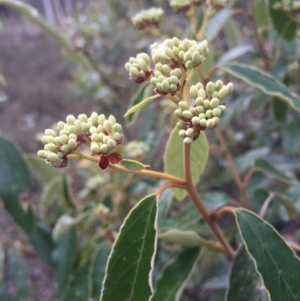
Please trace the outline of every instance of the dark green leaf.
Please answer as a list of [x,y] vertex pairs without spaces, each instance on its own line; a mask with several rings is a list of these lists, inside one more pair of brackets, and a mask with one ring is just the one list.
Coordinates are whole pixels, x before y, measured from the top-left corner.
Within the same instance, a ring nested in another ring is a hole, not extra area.
[[269,162],[263,159],[258,159],[254,162],[253,167],[257,170],[258,170],[279,180],[288,184],[290,184],[294,182],[295,181],[293,178],[289,177],[284,173],[280,170],[278,169]]
[[31,182],[31,178],[29,170],[24,160],[23,160],[21,152],[17,146],[10,140],[4,136],[0,135],[0,180],[0,197],[3,201],[6,209],[20,227],[29,235],[34,229],[35,217],[30,205],[26,211],[20,206],[20,194],[26,192],[30,188]]
[[230,200],[229,196],[222,192],[218,192],[216,191],[214,192],[209,192],[202,195],[202,200],[206,207],[209,211],[216,210],[221,207],[227,204],[228,204],[229,200]]
[[121,300],[140,301],[148,301],[152,294],[152,285],[151,283],[153,264],[156,248],[156,229],[157,205],[156,196],[152,194],[140,201],[130,212],[126,218],[122,226],[112,249],[107,265],[105,278],[103,284],[100,300],[103,301]]
[[290,155],[292,155],[296,153],[300,148],[300,136],[299,132],[300,126],[300,120],[294,120],[285,126],[282,131],[282,146],[286,153]]
[[253,213],[244,209],[237,209],[235,212],[237,224],[238,224],[240,233],[246,246],[247,252],[251,255],[255,262],[256,267],[263,279],[264,284],[270,295],[272,301],[300,301],[300,288],[299,284],[300,272],[300,262],[291,249],[287,245],[284,240],[274,228],[268,223]]
[[90,298],[89,300],[94,301],[99,301],[102,285],[102,284],[105,274],[105,270],[107,262],[110,252],[111,248],[106,244],[103,243],[98,246],[93,255],[90,266],[89,273],[89,290],[90,290],[89,294]]
[[51,231],[51,229],[45,224],[41,222],[37,222],[36,225],[35,229],[33,233],[30,237],[30,241],[37,253],[40,258],[49,265],[52,266],[53,262],[52,261],[52,253],[54,249],[54,244],[52,240]]
[[124,159],[119,163],[123,166],[129,169],[134,170],[141,170],[147,168],[148,166],[141,163],[137,161],[128,159]]
[[183,290],[187,282],[191,276],[194,270],[198,260],[201,248],[192,248],[186,250],[182,253],[176,258],[166,265],[160,277],[157,282],[155,292],[152,301],[179,301]]
[[239,79],[244,81],[250,85],[258,89],[268,95],[273,96],[285,102],[295,110],[300,112],[300,100],[299,96],[289,91],[287,87],[270,74],[263,71],[257,68],[241,64],[235,63],[228,63],[228,64],[220,66],[221,69],[235,77]]
[[71,277],[69,283],[60,299],[60,301],[86,301],[88,300],[89,292],[89,286],[88,277],[91,261],[92,260],[89,260],[76,271]]
[[[174,129],[171,134],[168,141],[164,157],[164,161],[165,171],[170,174],[174,175],[181,178],[183,177],[183,142],[182,138],[178,135],[178,129]],[[204,132],[202,132],[198,139],[191,144],[191,171],[193,183],[196,185],[198,183],[207,163],[209,151],[208,143]],[[186,191],[182,189],[175,188],[171,190],[173,191],[175,197],[180,201],[187,195]]]
[[233,262],[230,271],[229,280],[229,284],[227,290],[226,297],[225,301],[264,301],[266,293],[260,276],[257,272],[253,260],[250,256],[246,251],[246,250],[243,244],[239,249]]
[[[297,29],[297,23],[292,19],[293,18],[297,20],[297,13],[295,12],[288,12],[288,14],[292,16],[292,18],[288,16],[286,12],[279,10],[274,9],[273,6],[276,3],[283,3],[283,1],[275,0],[269,0],[269,12],[275,28],[280,35],[286,40],[291,40],[295,37]],[[291,1],[292,4],[294,0]]]
[[56,289],[56,293],[59,299],[60,299],[65,288],[71,273],[74,264],[76,252],[76,234],[74,228],[66,233],[57,241],[53,256],[54,263],[55,267]]
[[277,121],[283,121],[285,119],[288,108],[287,104],[279,99],[275,98],[274,97],[273,104],[273,112],[274,116]]

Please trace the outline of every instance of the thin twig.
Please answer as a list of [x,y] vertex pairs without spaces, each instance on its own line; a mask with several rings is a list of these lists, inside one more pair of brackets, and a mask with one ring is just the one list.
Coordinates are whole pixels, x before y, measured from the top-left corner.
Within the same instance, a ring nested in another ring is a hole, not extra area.
[[162,186],[161,185],[158,189],[156,193],[157,197],[159,198],[166,189],[171,188],[179,188],[184,189],[186,185],[180,184],[173,182],[168,182],[164,183]]
[[271,192],[268,197],[265,201],[259,213],[260,218],[261,217],[265,217],[264,216],[272,200],[274,199],[275,195],[273,192]]

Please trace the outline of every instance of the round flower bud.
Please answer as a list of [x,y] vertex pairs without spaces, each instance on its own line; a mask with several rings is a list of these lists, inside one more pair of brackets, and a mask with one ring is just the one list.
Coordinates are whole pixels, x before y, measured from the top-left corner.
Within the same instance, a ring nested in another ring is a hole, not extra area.
[[57,123],[57,130],[60,131],[64,129],[66,125],[64,122],[60,121]]
[[69,138],[68,136],[64,134],[65,135],[61,135],[60,138],[61,145],[62,144],[66,144],[68,142]]
[[107,133],[111,135],[112,133],[113,135],[113,125],[109,120],[105,120],[103,124],[103,126]]
[[39,150],[37,153],[38,156],[43,159],[46,159],[46,151],[44,150]]
[[222,100],[228,96],[229,92],[228,88],[225,86],[219,91],[219,99]]
[[202,64],[203,58],[203,56],[198,53],[199,52],[194,52],[192,55],[192,62],[194,66],[198,66],[201,62]]
[[98,144],[96,143],[92,143],[90,149],[92,153],[97,154],[100,152],[100,148]]
[[49,152],[47,155],[47,159],[52,162],[60,162],[60,159],[56,153]]
[[207,109],[209,109],[211,107],[210,102],[208,99],[205,99],[203,102],[203,106]]
[[189,110],[184,110],[182,113],[182,116],[185,118],[190,119],[194,116],[193,115]]
[[61,151],[65,153],[69,153],[73,150],[67,145],[68,144],[64,145],[61,147]]
[[95,133],[91,135],[91,141],[94,142],[98,142],[99,141],[99,137],[97,133]]
[[214,108],[212,111],[214,117],[219,117],[221,115],[222,111],[218,108]]
[[170,92],[169,91],[169,82],[166,80],[165,79],[162,83],[162,87],[161,85],[162,89],[162,91],[166,93]]
[[180,108],[180,109],[184,110],[188,110],[189,107],[187,102],[185,101],[180,101],[178,104],[178,105]]
[[213,108],[217,108],[219,106],[220,102],[218,98],[212,98],[210,102],[210,106]]
[[216,81],[215,86],[215,88],[218,92],[223,86],[223,82],[221,80],[217,80],[219,81]]
[[71,139],[75,139],[73,140],[77,141],[77,135],[75,134],[71,134],[68,136],[68,140]]
[[184,129],[185,127],[186,126],[184,122],[180,121],[179,120],[176,124],[176,127],[179,129]]
[[180,109],[176,109],[174,112],[177,117],[182,117],[182,110]]
[[42,139],[41,140],[43,144],[46,144],[47,142],[47,137],[49,136],[44,136],[46,135],[42,136]]
[[113,126],[114,133],[115,132],[122,132],[122,127],[119,123],[115,123]]
[[196,86],[191,86],[190,89],[190,94],[192,98],[196,99],[197,98],[197,94],[198,90],[197,90]]
[[234,87],[232,83],[228,83],[226,86],[228,90],[228,92],[230,95],[233,91]]
[[193,139],[189,137],[185,137],[183,141],[185,144],[191,144],[193,141]]
[[45,135],[55,137],[57,136],[54,130],[50,129],[46,129],[45,131]]
[[196,109],[198,113],[204,113],[205,111],[205,110],[204,106],[197,106]]
[[194,116],[191,121],[193,125],[196,125],[200,124],[200,120],[199,117],[195,116]]
[[208,118],[212,118],[213,116],[212,110],[207,110],[205,113],[206,117]]
[[179,131],[179,136],[183,138],[186,136],[186,131],[183,129]]
[[110,115],[108,119],[113,125],[116,123],[116,118],[112,115]]
[[197,97],[195,101],[196,105],[199,106],[203,105],[203,98],[201,97]]
[[75,117],[72,115],[68,115],[66,119],[68,125],[73,125],[75,121]]
[[106,119],[104,114],[100,114],[98,117],[98,123],[99,125],[103,125],[103,124]]
[[215,127],[215,123],[213,119],[211,119],[207,120],[207,122],[206,127],[210,129],[214,127]]
[[173,84],[171,84],[169,88],[169,92],[171,93],[175,93],[178,89],[177,85]]
[[198,90],[197,97],[201,97],[203,99],[207,98],[206,97],[206,93],[203,89],[199,89],[201,90]]
[[108,151],[108,146],[106,144],[102,144],[100,147],[100,151],[102,154],[106,154]]
[[106,143],[108,147],[112,149],[112,148],[116,147],[116,142],[112,139],[108,139],[108,141]]
[[51,143],[56,144],[56,140],[55,139],[60,137],[55,137],[55,138],[52,136],[44,136],[46,137],[45,141],[46,139],[46,143]]
[[69,125],[67,128],[68,133],[71,134],[77,134],[77,130],[75,126],[73,125]]
[[139,72],[136,68],[132,67],[131,66],[129,73],[130,77],[133,78],[137,78],[139,76]]
[[211,95],[214,91],[214,87],[215,89],[214,84],[213,82],[208,82],[206,86],[206,90],[209,95]]
[[71,138],[68,142],[68,146],[71,147],[69,148],[73,150],[77,148],[77,144],[76,140],[72,139]]
[[82,125],[80,120],[76,119],[78,120],[75,120],[74,125],[76,129],[77,133],[78,133],[82,132],[83,128],[82,130]]
[[85,114],[80,114],[79,116],[78,114],[78,119],[82,122],[87,122],[88,120],[87,115]]
[[200,122],[200,126],[203,127],[207,127],[207,120],[205,119],[201,119]]
[[93,112],[90,117],[89,120],[94,126],[97,126],[98,124],[98,114],[95,112]]
[[212,120],[214,121],[215,125],[215,126],[219,124],[220,120],[218,117],[213,117]]
[[192,128],[188,128],[185,133],[187,135],[185,136],[193,137],[195,132],[196,131]]
[[116,132],[112,135],[112,137],[115,141],[119,141],[122,137],[122,135],[120,133]]
[[173,75],[172,75],[169,80],[171,84],[173,84],[177,85],[179,81],[177,77]]
[[44,146],[44,150],[51,152],[55,152],[56,154],[57,150],[57,146],[56,145],[52,143],[49,143]]
[[219,105],[218,107],[222,112],[226,110],[226,106],[224,105]]
[[205,113],[200,113],[198,117],[200,119],[198,120],[206,119],[206,117]]

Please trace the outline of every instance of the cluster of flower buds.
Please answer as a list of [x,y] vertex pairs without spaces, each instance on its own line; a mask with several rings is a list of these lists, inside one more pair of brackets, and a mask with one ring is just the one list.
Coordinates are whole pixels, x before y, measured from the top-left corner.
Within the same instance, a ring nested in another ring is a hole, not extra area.
[[145,53],[138,54],[136,58],[132,57],[128,60],[130,61],[125,64],[125,68],[129,74],[130,78],[137,83],[141,83],[149,79],[155,87],[155,92],[162,95],[171,94],[173,95],[180,89],[183,76],[187,69],[191,69],[201,64],[209,53],[208,42],[205,40],[199,43],[193,40],[186,39],[180,40],[175,37],[171,39],[168,39],[161,43],[155,43],[151,45],[151,58],[156,67],[152,70],[150,66],[150,57]]
[[152,71],[150,65],[150,57],[145,53],[139,53],[136,58],[132,57],[128,60],[130,61],[125,64],[125,68],[129,75],[130,79],[135,81],[137,83],[141,83],[148,79],[148,78],[152,73]]
[[149,146],[145,143],[142,141],[135,141],[135,140],[126,144],[125,148],[124,152],[125,150],[126,155],[132,158],[140,158],[144,156],[146,152],[150,151],[149,150]]
[[204,60],[209,52],[208,43],[205,39],[199,43],[194,40],[184,39],[182,41],[175,37],[174,38],[165,40],[162,44],[155,43],[151,45],[151,54],[153,62],[156,64],[158,63],[167,64],[172,68],[176,67],[181,66],[187,69],[191,69],[201,64]]
[[192,1],[190,0],[169,0],[169,3],[173,10],[177,13],[183,12],[187,12],[190,8],[192,4]]
[[163,17],[164,13],[163,9],[154,7],[151,8],[146,10],[144,10],[140,11],[140,12],[131,18],[132,22],[137,29],[140,30],[144,30],[150,27],[158,27]]
[[183,74],[182,70],[179,68],[171,69],[167,64],[163,64],[159,63],[155,65],[155,70],[150,82],[155,86],[155,92],[162,95],[170,94],[174,94],[179,90],[180,86],[180,80]]
[[273,9],[278,10],[286,11],[287,12],[300,11],[300,1],[293,0],[295,1],[289,0],[283,0],[280,2],[275,2],[272,6]]
[[67,116],[66,122],[59,121],[57,124],[57,131],[50,129],[45,129],[45,134],[42,138],[42,142],[44,145],[44,150],[38,151],[38,156],[45,159],[55,167],[63,167],[67,166],[68,162],[67,156],[71,154],[82,144],[89,146],[91,154],[95,156],[99,156],[99,167],[102,169],[106,169],[111,161],[112,164],[119,163],[122,159],[121,155],[116,152],[116,146],[121,143],[123,138],[122,133],[122,126],[116,122],[115,116],[110,115],[107,120],[104,114],[99,115],[94,111],[89,118],[84,114],[80,114],[77,119],[72,115]]
[[184,139],[184,143],[189,144],[196,140],[200,134],[200,132],[208,128],[210,129],[216,127],[219,123],[221,114],[226,108],[224,104],[222,104],[223,99],[233,92],[233,84],[231,83],[224,85],[222,81],[219,80],[215,83],[211,82],[207,83],[205,89],[201,83],[191,86],[190,90],[190,94],[194,101],[194,106],[189,106],[187,102],[181,100],[178,104],[178,108],[175,110],[175,114],[180,120],[176,125],[179,130],[179,135]]

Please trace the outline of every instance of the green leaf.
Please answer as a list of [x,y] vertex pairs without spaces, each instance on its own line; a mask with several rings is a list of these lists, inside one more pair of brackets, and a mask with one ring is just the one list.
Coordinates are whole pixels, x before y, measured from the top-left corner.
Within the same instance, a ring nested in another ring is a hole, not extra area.
[[23,1],[15,0],[0,0],[0,4],[8,7],[24,15],[29,19],[41,29],[55,40],[67,53],[69,58],[78,63],[88,71],[93,72],[94,70],[89,61],[85,56],[75,50],[74,46],[71,43],[61,32],[45,20],[34,7],[27,4]]
[[88,275],[89,279],[89,300],[94,301],[99,301],[102,285],[102,284],[105,274],[105,270],[107,262],[110,253],[111,247],[106,244],[103,243],[98,246],[94,253],[92,257]]
[[27,269],[26,263],[22,255],[18,249],[10,249],[8,253],[7,268],[6,279],[4,279],[4,283],[6,283],[7,289],[7,293],[2,300],[15,301],[29,301],[29,287]]
[[89,260],[76,271],[71,277],[68,285],[65,289],[65,291],[60,299],[60,301],[86,301],[88,300],[89,292],[89,286],[88,277],[91,261],[92,260]]
[[[269,0],[269,9],[271,18],[273,22],[275,28],[280,35],[286,40],[291,40],[295,37],[297,29],[297,22],[295,22],[292,18],[297,19],[297,13],[295,12],[282,12],[284,11],[274,9],[273,6],[276,3],[280,2],[282,3],[284,1],[274,0]],[[291,19],[288,15],[289,15],[293,16],[292,17]],[[290,1],[293,3],[294,0]]]
[[158,238],[164,241],[172,243],[176,243],[190,248],[195,247],[204,246],[208,246],[215,249],[222,250],[222,247],[218,245],[218,243],[214,241],[208,240],[201,237],[194,231],[185,231],[177,229],[170,229],[168,230],[163,232],[158,235]]
[[291,218],[295,217],[297,215],[298,211],[295,205],[286,195],[278,193],[276,193],[275,196],[276,201],[280,203],[284,208],[286,212],[287,216],[288,214],[289,218]]
[[236,219],[240,233],[245,244],[247,251],[251,256],[254,259],[257,270],[262,277],[264,284],[270,295],[272,301],[300,301],[300,288],[299,284],[300,272],[300,262],[291,249],[287,245],[284,240],[274,228],[268,223],[253,213],[244,209],[237,209],[235,212]]
[[[171,134],[167,143],[164,158],[164,166],[165,172],[181,178],[183,177],[183,142],[182,138],[178,135],[178,129],[174,129]],[[191,144],[191,169],[192,179],[195,186],[198,183],[207,163],[209,152],[209,148],[207,140],[203,131],[198,139]],[[176,188],[171,190],[175,197],[180,201],[184,199],[187,194],[185,190]]]
[[4,136],[0,135],[0,180],[0,199],[3,200],[5,208],[13,218],[18,225],[29,235],[34,230],[35,217],[30,205],[27,211],[22,208],[19,201],[20,194],[26,192],[30,188],[31,182],[31,177],[30,172],[25,162],[22,157],[22,154],[18,147],[9,139]]
[[216,210],[221,207],[227,204],[228,204],[229,200],[230,200],[229,196],[222,192],[215,191],[213,192],[208,192],[202,195],[202,200],[205,205],[206,208],[210,211]]
[[53,255],[54,259],[55,272],[56,286],[56,293],[59,300],[62,294],[70,276],[74,264],[76,253],[76,234],[73,229],[63,235],[57,242]]
[[220,31],[224,26],[227,21],[231,16],[232,12],[230,9],[225,8],[216,13],[210,20],[206,28],[205,32],[206,38],[210,41],[214,40],[217,36]]
[[155,95],[153,95],[143,100],[132,107],[125,113],[124,117],[126,117],[134,113],[139,111],[143,108],[149,104],[155,99],[161,96],[157,94]]
[[66,214],[62,214],[64,215],[60,216],[56,223],[52,232],[52,237],[55,242],[56,242],[68,231],[76,225],[76,219]]
[[153,297],[150,301],[179,301],[186,284],[189,279],[194,271],[200,254],[200,248],[192,248],[184,251],[176,258],[167,264],[158,280],[156,285],[156,289]]
[[279,99],[275,98],[274,97],[273,104],[272,109],[273,107],[273,113],[276,120],[279,121],[279,122],[284,120],[285,119],[288,108],[287,104]]
[[265,299],[266,292],[263,286],[262,280],[260,276],[257,272],[253,260],[247,252],[245,247],[243,244],[239,249],[232,263],[229,276],[229,282],[226,294],[226,298],[225,301],[264,301]]
[[289,91],[287,87],[270,74],[263,71],[257,68],[241,64],[235,63],[230,63],[225,65],[219,66],[222,70],[241,80],[258,89],[268,95],[273,96],[285,102],[295,110],[300,112],[300,100],[299,96]]
[[25,159],[28,165],[34,176],[36,176],[39,181],[44,184],[48,184],[50,181],[59,176],[62,176],[63,174],[61,170],[57,168],[53,168],[53,166],[46,164],[45,160],[44,160],[40,158],[36,155],[27,155],[26,154]]
[[268,11],[267,4],[266,0],[259,0],[254,3],[254,16],[255,22],[259,27],[264,26],[266,26],[269,22],[269,16]]
[[120,163],[120,164],[128,169],[135,170],[141,170],[146,168],[150,166],[148,165],[144,165],[144,164],[134,160],[127,159],[123,159]]
[[266,160],[262,159],[258,159],[254,162],[253,166],[255,169],[260,171],[279,180],[288,184],[294,183],[295,181],[296,180],[288,176],[280,170],[276,168],[276,167]]
[[122,300],[139,301],[149,301],[153,291],[151,282],[154,259],[156,248],[156,240],[157,206],[156,195],[152,194],[140,201],[130,212],[121,226],[119,234],[113,246],[107,265],[105,278],[103,284],[100,301]]
[[51,232],[51,228],[49,227],[45,224],[41,222],[37,222],[36,225],[35,229],[33,233],[30,237],[30,241],[33,246],[35,249],[39,257],[46,263],[50,266],[54,265],[53,264],[52,259],[52,253],[54,249],[54,243],[52,239]]
[[284,150],[287,154],[292,155],[296,153],[300,148],[300,137],[299,133],[300,125],[300,120],[294,120],[285,126],[282,131],[282,146]]
[[[153,86],[148,83],[149,82],[145,82],[141,84],[140,84],[138,89],[136,91],[132,97],[130,101],[129,108],[128,110],[133,107],[137,105],[144,99],[150,96],[151,95],[149,92],[150,88],[152,88],[152,94],[153,92]],[[126,121],[128,125],[132,125],[136,119],[138,115],[138,112],[136,112],[131,114],[126,117]]]

